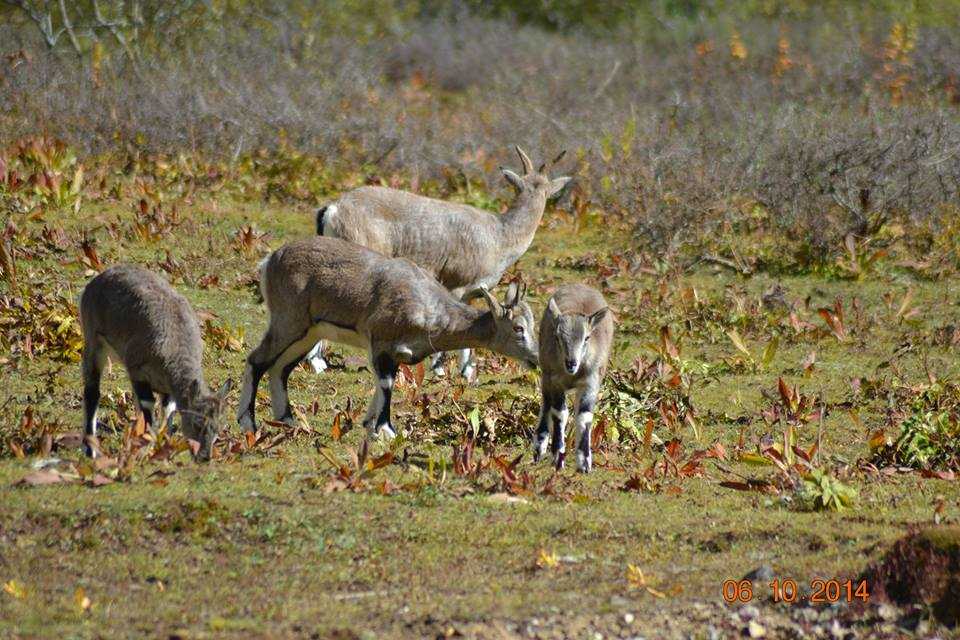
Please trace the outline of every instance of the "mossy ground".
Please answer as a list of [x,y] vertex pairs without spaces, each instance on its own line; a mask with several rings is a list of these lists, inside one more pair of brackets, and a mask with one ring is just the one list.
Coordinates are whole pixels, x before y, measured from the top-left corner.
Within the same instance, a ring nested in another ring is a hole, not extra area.
[[[871,432],[884,425],[891,407],[882,394],[866,400],[854,398],[851,379],[883,379],[888,384],[916,384],[957,375],[956,352],[929,339],[957,317],[957,280],[917,281],[891,267],[860,281],[758,275],[748,278],[702,265],[664,270],[624,269],[607,276],[601,268],[630,245],[627,225],[612,219],[579,231],[566,215],[551,211],[519,266],[539,313],[553,284],[580,279],[596,285],[602,280],[621,321],[612,366],[627,370],[638,355],[650,357],[658,326],[666,323],[682,346],[682,359],[700,367],[690,390],[700,424],[699,444],[687,428],[671,434],[657,421],[658,436],[682,438],[688,451],[718,441],[731,453],[742,439],[749,450],[769,428],[758,416],[781,376],[831,407],[822,425],[821,456],[860,492],[854,507],[842,512],[799,512],[774,497],[719,487],[729,476],[708,463],[706,475],[666,482],[659,491],[620,491],[628,477],[650,466],[637,437],[605,444],[589,477],[565,470],[555,496],[539,494],[552,472],[523,459],[518,469],[531,471],[534,494],[510,503],[494,492],[495,472],[473,482],[452,473],[450,445],[461,433],[438,430],[420,419],[405,389],[395,396],[398,425],[411,433],[405,448],[437,461],[433,473],[402,463],[380,470],[362,491],[325,492],[331,468],[315,447],[324,445],[343,458],[362,440],[359,427],[335,442],[329,434],[334,415],[347,401],[363,407],[371,385],[355,351],[335,346],[337,367],[319,376],[304,368],[293,374],[291,398],[316,434],[294,438],[269,454],[256,451],[198,466],[187,455],[137,468],[132,480],[95,489],[77,484],[24,488],[13,484],[27,473],[32,460],[0,459],[0,580],[18,594],[0,592],[0,635],[7,637],[400,637],[461,633],[493,638],[525,632],[531,619],[554,619],[556,633],[622,635],[704,635],[707,624],[690,607],[707,604],[722,628],[721,584],[764,564],[797,581],[858,575],[867,562],[916,525],[935,518],[956,523],[960,515],[958,484],[906,474],[879,477],[856,469]],[[243,359],[265,328],[266,315],[250,283],[258,258],[269,248],[314,231],[309,207],[254,203],[209,194],[180,205],[181,226],[154,242],[97,233],[99,257],[107,264],[121,259],[155,266],[169,254],[183,269],[173,282],[198,307],[246,339],[243,352],[207,348],[206,376],[214,383],[242,374]],[[4,365],[3,419],[12,425],[28,404],[71,427],[81,425],[79,367],[40,356]],[[736,300],[757,304],[764,291],[779,281],[790,300],[805,300],[803,319],[824,328],[814,309],[844,300],[850,337],[842,342],[825,332],[784,339],[768,366],[731,365],[738,353],[724,332],[737,327],[751,351],[759,353],[783,322],[749,310],[737,320]],[[457,406],[494,414],[495,397],[537,398],[536,377],[482,352],[480,385],[466,389]],[[56,268],[56,281],[75,300],[87,278],[71,253],[19,264],[22,280],[34,269]],[[130,203],[85,206],[79,215],[55,221],[71,233],[133,218]],[[123,426],[112,410],[129,385],[121,366],[105,377],[104,442],[115,449]],[[269,234],[263,245],[245,253],[234,245],[234,234],[245,223]],[[497,434],[495,450],[509,460],[524,450],[521,431]],[[707,311],[684,311],[677,291],[694,287]],[[451,392],[457,381],[428,379],[417,393]],[[895,316],[908,289],[919,312],[905,321]],[[557,265],[593,252],[601,265],[572,268]],[[628,580],[628,564],[639,568],[658,595]],[[817,421],[802,427],[798,438],[806,448],[817,439]],[[750,477],[768,474],[731,460],[724,466]],[[817,354],[813,374],[805,377],[801,363],[812,350]],[[218,274],[219,286],[198,288],[199,277]],[[399,489],[384,496],[377,488],[386,477]],[[558,560],[556,566],[536,566],[542,551]],[[86,610],[75,602],[78,587],[93,604]],[[268,415],[264,388],[259,417]],[[631,612],[633,625],[614,623]]]

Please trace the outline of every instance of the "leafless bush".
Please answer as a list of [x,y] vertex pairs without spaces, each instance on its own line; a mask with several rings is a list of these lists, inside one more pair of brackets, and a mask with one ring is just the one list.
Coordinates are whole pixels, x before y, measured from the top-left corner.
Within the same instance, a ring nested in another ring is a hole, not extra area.
[[757,193],[764,204],[781,215],[784,221],[820,231],[822,237],[836,237],[851,233],[861,236],[872,235],[894,215],[920,217],[933,213],[940,204],[956,201],[960,192],[960,124],[942,112],[918,113],[912,109],[868,115],[860,114],[801,114],[785,118],[772,133],[757,171]]
[[957,196],[960,53],[949,28],[928,28],[909,33],[892,31],[890,22],[838,22],[815,12],[806,19],[783,22],[756,20],[732,28],[716,22],[664,21],[659,34],[649,42],[623,37],[550,32],[455,11],[441,18],[418,18],[377,38],[361,40],[320,30],[279,9],[269,15],[270,30],[263,32],[242,24],[225,24],[133,64],[122,55],[111,59],[94,75],[88,66],[50,54],[18,31],[0,25],[0,40],[28,50],[29,62],[4,71],[0,96],[0,134],[11,137],[42,129],[90,151],[113,149],[117,142],[158,151],[193,149],[235,158],[286,143],[330,163],[354,166],[370,163],[416,175],[438,175],[445,166],[494,181],[511,144],[519,143],[547,155],[561,148],[578,150],[580,182],[592,200],[636,218],[639,240],[661,246],[688,241],[715,223],[736,197],[753,197],[768,207],[776,224],[833,245],[836,233],[866,233],[892,213],[922,216]]

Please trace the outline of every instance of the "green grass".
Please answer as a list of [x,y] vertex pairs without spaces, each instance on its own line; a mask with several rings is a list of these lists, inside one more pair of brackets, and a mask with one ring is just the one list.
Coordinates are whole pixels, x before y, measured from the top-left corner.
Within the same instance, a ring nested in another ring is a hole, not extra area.
[[[184,453],[171,461],[137,466],[132,479],[95,489],[80,485],[23,488],[13,484],[28,472],[32,459],[0,458],[0,582],[24,588],[23,598],[0,591],[0,637],[30,637],[403,637],[457,633],[482,637],[517,634],[533,619],[580,638],[595,630],[604,634],[703,635],[708,624],[730,625],[720,594],[722,583],[766,563],[802,584],[815,577],[854,576],[913,526],[932,522],[938,495],[945,500],[944,520],[956,522],[960,513],[958,485],[908,474],[879,477],[858,471],[855,461],[868,456],[867,435],[885,424],[891,400],[853,396],[851,378],[879,378],[886,389],[925,383],[927,370],[940,378],[957,376],[955,352],[928,339],[935,329],[954,321],[957,280],[917,282],[891,268],[860,282],[758,275],[749,279],[700,266],[659,276],[622,272],[609,277],[606,293],[620,320],[612,367],[627,370],[638,355],[650,359],[660,324],[667,324],[696,372],[691,375],[691,395],[701,430],[700,443],[686,427],[672,434],[658,417],[656,435],[681,438],[688,452],[718,441],[731,453],[742,436],[748,451],[770,429],[759,416],[780,375],[807,394],[821,394],[830,411],[822,426],[822,459],[860,493],[854,508],[841,512],[799,512],[772,496],[724,489],[718,482],[731,477],[708,462],[704,476],[663,481],[659,491],[621,492],[625,480],[650,466],[638,438],[623,432],[623,443],[605,443],[596,456],[598,470],[587,478],[565,470],[554,495],[540,495],[552,472],[522,460],[519,468],[533,473],[533,493],[518,502],[503,501],[497,472],[488,469],[475,482],[453,474],[451,448],[465,428],[459,414],[475,406],[502,427],[488,448],[509,459],[525,450],[524,432],[535,418],[536,376],[481,353],[481,383],[452,403],[455,381],[428,379],[423,389],[402,388],[394,398],[398,425],[409,432],[405,450],[434,459],[432,473],[401,461],[375,474],[362,492],[326,492],[332,469],[315,447],[324,446],[342,458],[360,443],[359,427],[335,443],[330,434],[333,416],[351,398],[355,407],[366,405],[370,374],[352,359],[319,377],[304,368],[293,375],[291,397],[313,430],[266,454],[260,450],[197,466]],[[265,329],[265,312],[247,281],[265,247],[244,255],[231,242],[243,223],[269,233],[269,247],[313,232],[312,210],[200,195],[178,205],[184,222],[164,239],[146,243],[96,230],[99,256],[107,263],[122,259],[155,265],[167,252],[184,267],[175,284],[196,306],[243,333],[249,350]],[[568,218],[551,211],[528,254],[518,263],[540,312],[553,285],[579,279],[598,285],[599,271],[557,267],[557,259],[594,252],[603,264],[624,248],[625,226],[616,220],[577,233]],[[38,356],[13,358],[5,366],[0,438],[6,439],[28,404],[70,430],[81,425],[79,366]],[[753,303],[777,281],[791,300],[811,299],[801,318],[823,328],[815,309],[842,297],[851,337],[843,343],[828,335],[789,337],[783,317],[756,310],[740,322],[731,311],[736,297]],[[87,279],[71,252],[20,261],[20,277],[48,290],[59,286],[74,300]],[[104,446],[115,451],[124,422],[115,414],[116,400],[129,386],[121,367],[115,365],[104,381]],[[130,201],[84,207],[77,219],[56,220],[70,233],[133,217]],[[782,344],[769,366],[757,371],[729,364],[738,353],[724,331],[735,326],[755,354],[778,332]],[[207,348],[206,374],[211,382],[240,377],[245,353]],[[908,287],[922,312],[906,323],[893,317]],[[409,397],[436,393],[433,421],[422,419]],[[630,585],[627,565],[639,567],[662,598]],[[704,302],[702,312],[684,311],[677,293],[690,286]],[[767,477],[771,472],[728,460],[724,466],[744,475]],[[817,421],[797,430],[805,448],[817,440]],[[195,282],[207,273],[220,275],[220,287],[199,289]],[[814,373],[805,378],[800,363],[812,351],[818,353]],[[557,567],[537,567],[540,551],[560,557]],[[74,601],[79,587],[93,604],[84,612]],[[386,478],[399,488],[387,496],[377,489]],[[768,616],[789,617],[789,609],[769,607]],[[76,451],[56,451],[56,455],[79,460]],[[626,612],[636,617],[629,628],[620,621]],[[336,346],[338,356],[362,355]],[[23,222],[35,234],[43,222]],[[262,388],[260,418],[268,413]],[[528,400],[511,411],[516,396]]]

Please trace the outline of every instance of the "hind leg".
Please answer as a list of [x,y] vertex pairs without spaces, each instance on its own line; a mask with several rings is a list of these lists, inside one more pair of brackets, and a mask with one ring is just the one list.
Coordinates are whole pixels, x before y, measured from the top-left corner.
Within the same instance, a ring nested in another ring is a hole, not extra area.
[[310,339],[302,339],[287,348],[275,362],[269,371],[270,381],[269,385],[271,400],[271,406],[274,419],[292,426],[294,421],[288,395],[288,381],[291,374],[303,359],[311,343]]
[[306,354],[306,359],[310,365],[314,370],[315,373],[320,374],[328,368],[328,365],[324,357],[324,354],[326,350],[326,342],[322,340],[317,342],[315,346]]
[[95,457],[99,454],[96,445],[97,429],[97,418],[100,395],[100,384],[104,365],[106,361],[106,351],[96,338],[85,340],[81,365],[83,382],[84,430],[84,451],[87,456]]
[[266,332],[260,344],[248,355],[241,389],[237,419],[239,424],[245,431],[252,432],[256,431],[255,412],[256,394],[261,378],[269,370],[284,351],[284,345],[277,345],[276,332],[271,328]]
[[460,373],[469,385],[476,381],[477,374],[474,353],[471,349],[463,349],[459,351],[460,357]]
[[443,377],[446,373],[444,365],[446,358],[446,354],[443,352],[439,352],[431,355],[430,367],[434,375],[438,377]]

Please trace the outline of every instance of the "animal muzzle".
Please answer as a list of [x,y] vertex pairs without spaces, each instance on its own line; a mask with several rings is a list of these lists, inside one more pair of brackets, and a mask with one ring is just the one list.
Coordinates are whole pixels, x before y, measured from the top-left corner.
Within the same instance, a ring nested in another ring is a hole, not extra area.
[[575,374],[579,368],[580,364],[578,360],[572,359],[565,359],[564,363],[566,368],[567,372],[571,374]]

